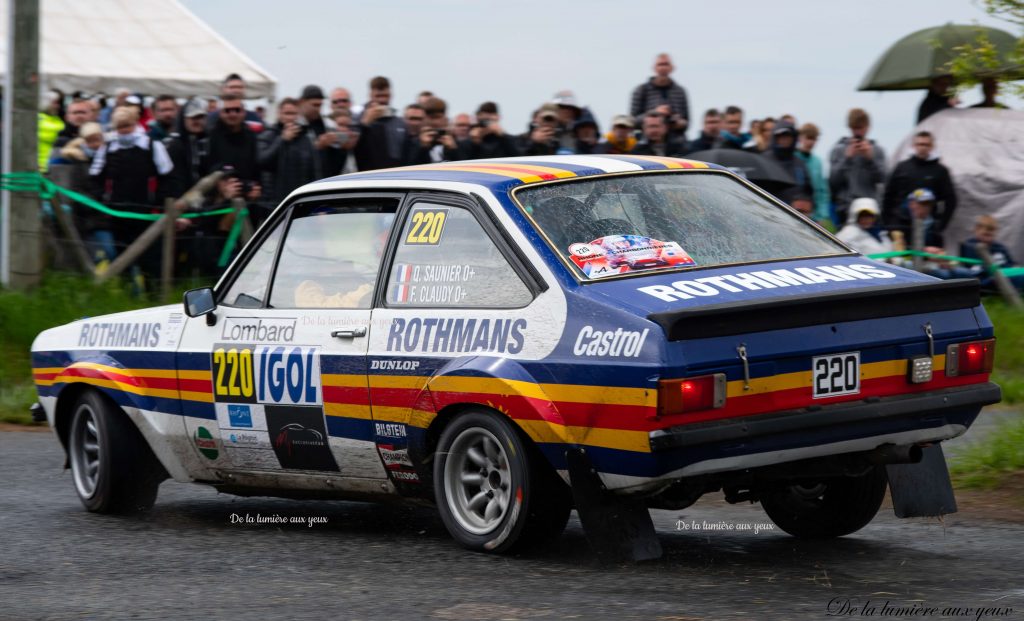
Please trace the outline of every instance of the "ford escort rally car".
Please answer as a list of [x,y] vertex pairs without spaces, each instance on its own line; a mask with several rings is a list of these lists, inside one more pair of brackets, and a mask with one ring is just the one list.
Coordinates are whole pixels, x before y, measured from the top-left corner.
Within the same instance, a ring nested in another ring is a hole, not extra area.
[[204,483],[230,494],[315,498],[375,499],[386,495],[434,501],[451,535],[467,548],[501,552],[559,534],[575,506],[591,541],[616,540],[636,558],[657,555],[648,508],[684,508],[705,493],[723,491],[727,500],[759,502],[781,529],[800,537],[832,537],[855,532],[874,518],[888,484],[901,516],[955,511],[939,442],[964,433],[984,405],[999,401],[999,387],[989,382],[995,339],[974,281],[943,281],[860,256],[793,210],[726,169],[697,161],[637,156],[555,156],[444,163],[345,175],[305,185],[275,210],[213,288],[189,291],[181,305],[89,318],[43,332],[33,344],[32,357],[41,408],[67,453],[75,489],[88,511],[134,512],[152,506],[163,478]]

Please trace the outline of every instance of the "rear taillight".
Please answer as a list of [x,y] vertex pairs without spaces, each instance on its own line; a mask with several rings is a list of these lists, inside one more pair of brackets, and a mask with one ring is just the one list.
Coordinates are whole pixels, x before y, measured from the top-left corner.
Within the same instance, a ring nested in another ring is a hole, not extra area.
[[986,340],[954,344],[947,346],[945,375],[950,376],[959,376],[990,373],[993,369],[995,346],[995,338]]
[[659,381],[659,403],[658,414],[662,416],[691,412],[723,407],[726,400],[726,381],[725,374],[716,374],[683,379],[663,380]]

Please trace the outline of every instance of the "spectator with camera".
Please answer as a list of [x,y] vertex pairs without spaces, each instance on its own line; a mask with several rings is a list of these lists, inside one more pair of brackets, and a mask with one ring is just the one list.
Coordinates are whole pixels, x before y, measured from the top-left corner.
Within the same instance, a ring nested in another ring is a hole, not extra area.
[[424,108],[426,120],[424,126],[420,131],[419,138],[419,148],[412,164],[423,164],[464,159],[452,134],[449,130],[449,122],[446,113],[447,106],[445,101],[436,97],[431,97],[425,103]]
[[519,137],[520,150],[522,154],[531,156],[542,155],[553,155],[557,153],[561,143],[564,131],[561,125],[558,105],[551,103],[545,103],[534,112],[531,123],[527,131]]
[[358,169],[364,171],[399,166],[409,162],[404,161],[407,131],[404,121],[396,115],[396,111],[391,106],[391,83],[386,77],[376,76],[370,82],[370,100],[364,108],[359,118],[360,128],[360,139],[354,148]]
[[285,98],[279,103],[277,113],[277,122],[259,135],[258,146],[259,165],[262,171],[262,184],[265,205],[271,209],[278,204],[294,189],[306,183],[323,177],[321,159],[314,142],[316,136],[309,132],[298,122],[299,112],[299,102],[292,98]]
[[[222,95],[217,122],[209,132],[208,145],[208,172],[230,166],[242,185],[243,195],[248,201],[257,201],[261,198],[260,173],[258,154],[258,136],[249,129],[244,121],[246,111],[239,96],[235,94]],[[258,223],[261,219],[254,213],[254,223]]]
[[689,121],[689,109],[687,93],[683,87],[672,80],[670,76],[674,69],[670,56],[663,52],[656,57],[654,67],[655,75],[635,88],[632,94],[630,105],[630,115],[635,118],[641,118],[651,112],[657,112],[667,119],[671,135],[676,141],[685,139],[685,134]]
[[462,142],[460,146],[467,159],[481,159],[518,156],[520,153],[515,138],[505,133],[500,124],[500,116],[498,107],[495,102],[488,101],[481,103],[476,112],[477,123],[471,128],[468,140]]
[[853,108],[848,113],[848,126],[852,135],[841,138],[833,148],[830,155],[830,187],[837,214],[837,222],[846,222],[850,203],[855,199],[863,197],[879,199],[879,185],[884,181],[885,167],[885,155],[883,149],[867,136],[870,126],[870,119],[867,112],[859,108]]
[[631,153],[639,155],[649,155],[673,157],[681,157],[687,150],[685,144],[672,138],[669,132],[669,124],[665,116],[657,112],[650,112],[643,116],[642,127],[642,138]]
[[205,100],[194,98],[187,101],[180,113],[178,123],[178,130],[170,135],[164,142],[174,167],[169,177],[170,195],[178,198],[193,187],[209,170],[207,159],[208,153],[208,142],[206,132],[207,113]]

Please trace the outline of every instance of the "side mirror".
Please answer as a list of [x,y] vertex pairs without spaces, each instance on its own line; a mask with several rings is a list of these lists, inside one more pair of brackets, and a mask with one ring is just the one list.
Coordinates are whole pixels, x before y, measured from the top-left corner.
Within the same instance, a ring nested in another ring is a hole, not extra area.
[[198,317],[210,313],[215,310],[217,306],[215,301],[213,289],[207,287],[187,290],[184,295],[184,301],[185,313],[190,317]]

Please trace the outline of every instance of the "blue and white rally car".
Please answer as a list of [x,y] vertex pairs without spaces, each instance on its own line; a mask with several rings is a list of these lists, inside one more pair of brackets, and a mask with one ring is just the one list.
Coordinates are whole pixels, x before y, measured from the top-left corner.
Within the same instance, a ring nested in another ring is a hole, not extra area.
[[230,494],[362,499],[392,496],[434,500],[454,539],[472,549],[501,552],[560,533],[574,505],[592,542],[616,538],[638,558],[657,553],[647,508],[683,508],[708,492],[723,491],[728,501],[759,501],[778,526],[796,536],[827,537],[853,533],[874,518],[888,483],[901,516],[955,511],[939,442],[965,433],[983,406],[1000,400],[999,387],[989,382],[995,339],[974,281],[942,281],[861,257],[794,211],[728,171],[696,161],[635,156],[559,156],[458,162],[353,174],[312,183],[296,191],[272,214],[214,288],[189,291],[183,304],[81,320],[40,334],[31,352],[41,408],[67,453],[76,491],[90,512],[125,512],[150,508],[163,478],[204,483]]

